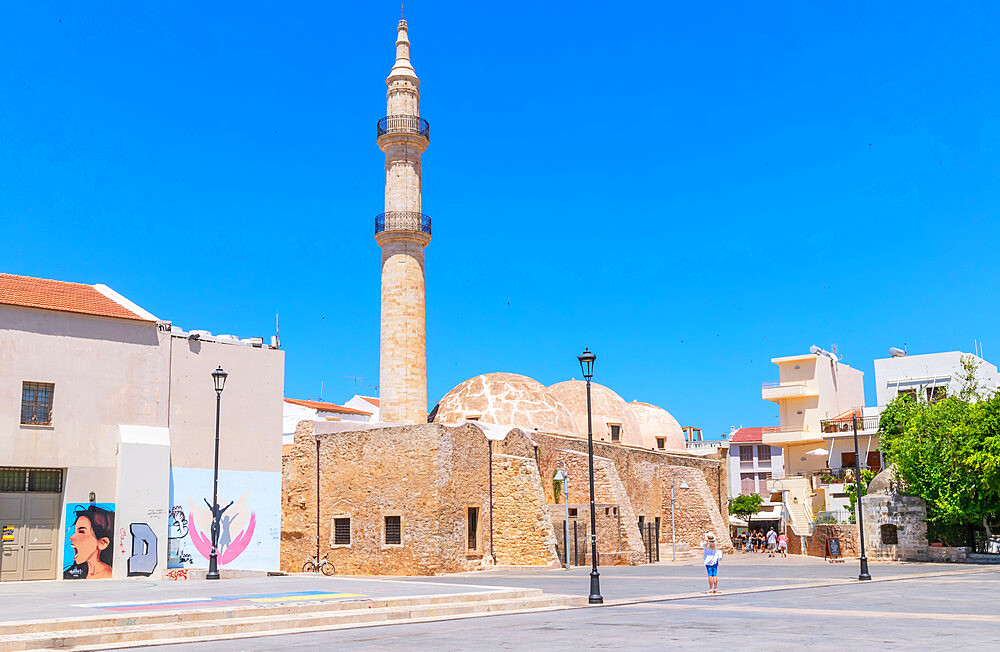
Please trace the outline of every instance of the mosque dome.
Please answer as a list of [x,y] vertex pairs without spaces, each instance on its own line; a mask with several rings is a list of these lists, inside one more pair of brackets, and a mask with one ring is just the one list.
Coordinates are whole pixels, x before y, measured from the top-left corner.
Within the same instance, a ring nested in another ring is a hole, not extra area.
[[[592,416],[594,440],[612,443],[616,425],[619,436],[617,443],[635,446],[644,446],[639,423],[623,399],[611,389],[596,383],[591,383]],[[548,387],[551,394],[568,409],[576,424],[576,430],[584,437],[587,432],[587,413],[586,382],[572,380],[558,383]]]
[[[625,404],[638,422],[641,436],[640,443],[634,444],[646,448],[673,451],[686,451],[686,446],[683,431],[678,421],[667,410],[651,404],[637,401]],[[664,445],[662,449],[657,445],[657,438],[664,438]]]
[[439,423],[457,423],[470,419],[484,422],[516,426],[529,432],[533,430],[578,436],[578,429],[569,411],[545,386],[531,378],[519,374],[496,372],[473,377],[456,386],[442,398],[432,413],[432,421]]

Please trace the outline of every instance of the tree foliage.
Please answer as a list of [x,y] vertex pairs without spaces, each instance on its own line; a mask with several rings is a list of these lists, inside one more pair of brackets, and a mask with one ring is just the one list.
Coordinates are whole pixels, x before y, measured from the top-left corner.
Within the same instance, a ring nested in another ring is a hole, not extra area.
[[759,494],[754,493],[752,494],[742,494],[734,498],[729,500],[729,512],[737,517],[747,521],[749,526],[749,518],[759,512],[764,500]]
[[915,401],[911,396],[900,395],[883,412],[880,422],[882,448],[888,461],[895,465],[897,475],[907,486],[908,492],[923,498],[928,508],[928,521],[937,529],[982,523],[989,531],[989,523],[1000,517],[1000,394],[984,395],[976,379],[975,361],[970,356],[963,359],[963,369],[957,375],[964,385],[957,395],[934,402]]
[[[857,483],[851,482],[845,485],[845,491],[848,495],[850,500],[849,507],[851,523],[856,522],[856,513],[855,509],[858,498]],[[867,495],[867,489],[869,484],[876,474],[872,469],[861,469],[861,496]]]

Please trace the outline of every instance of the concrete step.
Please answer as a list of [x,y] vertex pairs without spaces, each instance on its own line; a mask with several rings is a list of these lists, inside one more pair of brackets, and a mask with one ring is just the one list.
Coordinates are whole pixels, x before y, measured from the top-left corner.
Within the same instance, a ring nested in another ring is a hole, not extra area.
[[0,651],[47,649],[106,649],[110,647],[128,647],[140,644],[160,644],[334,629],[380,624],[529,611],[578,607],[586,604],[586,597],[549,595],[532,589],[440,596],[414,596],[407,598],[273,607],[207,610],[108,618],[77,619],[75,627],[50,628],[47,621],[16,623],[0,637]]

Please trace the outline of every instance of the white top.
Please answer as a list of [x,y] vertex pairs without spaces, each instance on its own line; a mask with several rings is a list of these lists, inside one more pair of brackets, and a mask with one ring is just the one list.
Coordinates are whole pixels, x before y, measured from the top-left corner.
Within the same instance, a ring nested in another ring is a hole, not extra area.
[[717,564],[721,560],[722,552],[719,548],[713,549],[703,544],[703,556],[705,565],[709,566]]

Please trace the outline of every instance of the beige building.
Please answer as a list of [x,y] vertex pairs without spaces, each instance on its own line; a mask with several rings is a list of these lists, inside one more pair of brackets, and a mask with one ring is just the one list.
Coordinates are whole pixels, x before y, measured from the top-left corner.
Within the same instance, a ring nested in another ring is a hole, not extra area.
[[222,398],[220,462],[220,505],[225,507],[220,545],[220,569],[269,570],[277,568],[280,491],[280,441],[274,436],[280,427],[283,380],[283,352],[266,347],[258,337],[247,340],[199,331],[185,332],[131,302],[107,287],[0,274],[0,508],[0,522],[10,534],[3,551],[2,580],[119,577],[186,577],[189,570],[205,569],[210,548],[211,500],[216,398],[211,372],[221,365],[229,374]]

